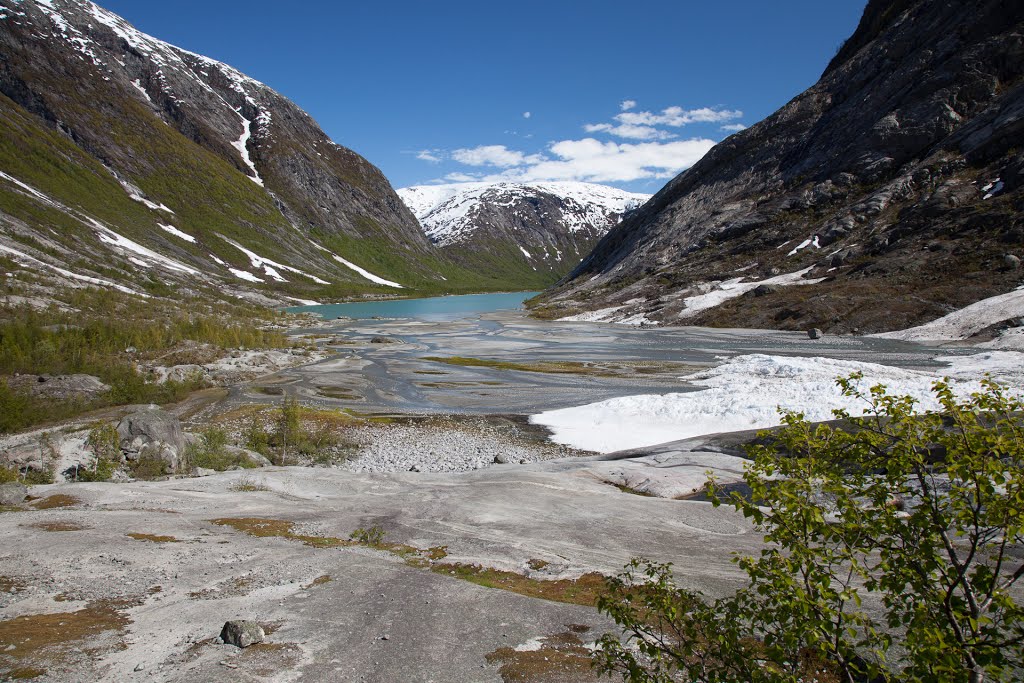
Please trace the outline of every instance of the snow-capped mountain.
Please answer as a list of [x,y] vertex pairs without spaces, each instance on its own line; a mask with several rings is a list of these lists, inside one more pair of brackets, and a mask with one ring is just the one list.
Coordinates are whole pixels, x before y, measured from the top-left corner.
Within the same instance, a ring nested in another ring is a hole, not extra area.
[[650,196],[601,185],[577,182],[515,183],[501,182],[415,186],[398,189],[398,194],[419,220],[426,235],[455,258],[471,266],[484,259],[494,268],[497,252],[508,258],[505,267],[518,271],[526,269],[550,278],[563,275],[584,257],[599,239],[626,214],[642,205]]
[[380,288],[424,288],[455,280],[470,288],[473,275],[462,271],[423,235],[416,221],[378,169],[356,153],[333,142],[303,110],[267,86],[222,63],[169,44],[141,32],[120,17],[86,0],[0,0],[0,246],[3,254],[28,268],[74,284],[114,281],[131,291],[141,292],[147,280],[175,281],[183,286],[287,291],[294,296],[334,298],[341,293]]

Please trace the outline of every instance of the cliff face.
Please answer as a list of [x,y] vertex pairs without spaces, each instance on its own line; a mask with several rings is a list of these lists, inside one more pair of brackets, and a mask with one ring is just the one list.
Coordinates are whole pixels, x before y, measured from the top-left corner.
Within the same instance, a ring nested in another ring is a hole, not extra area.
[[[432,287],[443,272],[457,279],[461,275],[423,235],[416,221],[378,169],[357,154],[332,142],[309,116],[286,98],[229,66],[173,46],[139,32],[121,18],[85,0],[0,0],[0,183],[0,220],[7,255],[31,265],[33,258],[91,277],[97,263],[116,270],[107,277],[135,290],[142,284],[133,259],[149,263],[151,277],[257,289],[269,295],[329,296],[366,290],[388,290],[383,280],[408,287]],[[188,269],[176,269],[109,234],[109,230]],[[345,260],[375,275],[372,279],[345,264]]]
[[448,256],[465,267],[519,287],[543,287],[566,275],[621,218],[645,202],[650,196],[590,183],[560,182],[526,184],[502,182],[498,183],[471,183],[400,188],[398,193],[418,218],[428,238],[443,248]]
[[607,308],[605,320],[644,319],[660,323],[876,331],[907,327],[1020,285],[1023,274],[1012,257],[1024,255],[1024,153],[1024,5],[1010,1],[902,0],[896,2],[870,1],[859,26],[828,66],[820,81],[759,124],[725,139],[690,169],[673,179],[642,208],[613,229],[575,271],[535,302],[540,313],[550,317]]

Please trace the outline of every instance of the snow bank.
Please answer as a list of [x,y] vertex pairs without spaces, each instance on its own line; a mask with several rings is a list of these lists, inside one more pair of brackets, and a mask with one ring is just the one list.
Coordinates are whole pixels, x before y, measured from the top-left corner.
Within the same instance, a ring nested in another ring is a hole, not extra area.
[[705,434],[765,428],[780,424],[778,407],[802,412],[813,421],[832,419],[833,408],[844,408],[858,415],[864,407],[863,402],[842,396],[834,378],[859,371],[866,376],[860,385],[865,388],[882,382],[894,393],[911,395],[919,400],[921,409],[935,409],[929,388],[942,375],[953,377],[957,391],[965,394],[981,388],[976,378],[986,371],[1018,388],[1024,386],[1024,354],[1000,351],[985,354],[940,358],[954,366],[934,373],[907,370],[877,364],[825,358],[786,357],[757,354],[737,356],[716,367],[681,379],[705,387],[693,392],[627,396],[582,406],[544,412],[531,417],[531,422],[550,428],[554,442],[597,452],[607,452],[642,447]]
[[[910,341],[941,341],[964,340],[990,325],[1012,318],[1024,317],[1024,287],[1002,295],[987,298],[925,324],[903,330],[872,335],[877,337]],[[1010,335],[1015,336],[1019,339],[1021,335]],[[1024,343],[1020,348],[1024,349]]]

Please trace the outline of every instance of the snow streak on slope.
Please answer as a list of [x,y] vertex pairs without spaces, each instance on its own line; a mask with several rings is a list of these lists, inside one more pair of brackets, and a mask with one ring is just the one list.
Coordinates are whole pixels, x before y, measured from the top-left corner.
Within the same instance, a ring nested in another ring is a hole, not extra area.
[[649,199],[649,195],[628,192],[607,186],[578,182],[523,183],[469,183],[429,186],[415,186],[398,189],[398,194],[419,220],[429,238],[443,247],[469,238],[475,229],[474,214],[482,204],[510,207],[523,200],[535,197],[542,193],[556,196],[563,201],[562,218],[565,229],[570,233],[589,228],[606,229],[612,227],[612,214],[619,215],[641,205]]

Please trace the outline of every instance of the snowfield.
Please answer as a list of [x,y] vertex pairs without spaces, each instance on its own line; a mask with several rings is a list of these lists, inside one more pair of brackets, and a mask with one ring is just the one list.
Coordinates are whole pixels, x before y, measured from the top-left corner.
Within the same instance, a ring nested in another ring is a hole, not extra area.
[[648,446],[706,434],[766,428],[780,424],[779,408],[801,412],[811,421],[832,420],[832,409],[843,408],[860,415],[865,403],[843,396],[834,379],[861,371],[865,377],[858,385],[865,389],[876,384],[885,384],[891,393],[911,395],[918,400],[920,411],[937,408],[929,390],[937,378],[949,376],[957,393],[962,396],[980,388],[979,378],[986,372],[1021,393],[1024,388],[1024,352],[991,351],[974,355],[937,358],[951,366],[931,372],[909,370],[877,364],[826,358],[794,357],[754,354],[737,356],[716,367],[680,379],[694,386],[696,390],[660,395],[647,394],[621,397],[586,405],[544,412],[531,417],[531,422],[550,428],[555,443],[603,453]]

